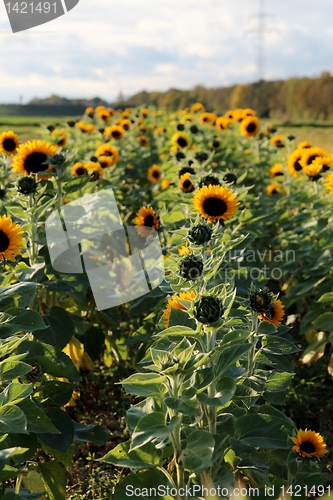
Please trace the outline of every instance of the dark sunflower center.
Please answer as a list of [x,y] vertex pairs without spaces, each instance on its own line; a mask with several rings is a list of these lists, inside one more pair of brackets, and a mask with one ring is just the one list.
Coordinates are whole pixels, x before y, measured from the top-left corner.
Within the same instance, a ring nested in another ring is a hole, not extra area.
[[144,220],[144,226],[151,227],[155,226],[154,225],[154,221],[155,223],[153,215],[150,214],[146,216]]
[[313,443],[308,441],[303,441],[300,446],[300,450],[306,453],[312,453],[316,451],[316,448],[314,444]]
[[256,126],[255,123],[252,122],[248,124],[247,128],[247,132],[251,133],[255,131],[256,130]]
[[13,138],[8,138],[3,141],[3,147],[5,151],[10,152],[15,151],[16,147],[16,143]]
[[302,166],[300,165],[299,160],[297,160],[294,165],[295,170],[298,171],[302,170]]
[[105,151],[103,154],[103,156],[108,156],[108,157],[112,156],[112,153],[108,151]]
[[270,315],[270,319],[273,320],[275,315],[275,311],[274,307],[271,307],[269,310]]
[[117,138],[121,136],[120,132],[116,130],[114,131],[113,131],[111,135],[115,138]]
[[80,167],[76,169],[76,173],[79,177],[80,176],[86,175],[87,172],[85,168],[84,167]]
[[97,171],[95,171],[91,173],[90,177],[90,181],[92,182],[98,180],[100,176],[99,177],[99,172]]
[[307,165],[309,165],[319,156],[315,155],[313,155],[310,157],[309,158],[307,162]]
[[48,156],[44,153],[40,152],[33,152],[27,156],[24,162],[24,168],[29,174],[47,170],[48,166],[46,164],[42,164],[46,161],[47,157]]
[[189,189],[192,185],[192,184],[190,180],[186,180],[185,182],[184,180],[183,187],[185,189]]
[[152,175],[154,175],[152,176],[156,179],[158,179],[160,174],[158,170],[154,170]]
[[180,136],[177,140],[178,145],[181,147],[186,147],[187,145],[187,140],[185,138],[181,137]]
[[213,197],[208,197],[203,203],[203,208],[204,212],[210,216],[222,216],[227,210],[227,205],[224,201],[219,198]]
[[213,141],[213,144],[212,144],[215,149],[219,148],[220,144],[220,142],[218,141]]
[[3,252],[7,250],[10,244],[10,241],[7,235],[4,231],[0,229],[0,252]]

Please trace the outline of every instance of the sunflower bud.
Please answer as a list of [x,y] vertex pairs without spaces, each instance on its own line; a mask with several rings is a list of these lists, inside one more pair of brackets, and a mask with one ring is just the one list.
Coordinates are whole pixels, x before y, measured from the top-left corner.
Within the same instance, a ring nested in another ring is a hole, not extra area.
[[176,160],[179,161],[182,159],[186,158],[186,155],[181,151],[177,151],[175,155]]
[[180,266],[180,275],[185,279],[191,280],[195,280],[199,278],[201,276],[203,269],[203,263],[201,259],[192,255],[185,257]]
[[220,185],[220,182],[218,178],[214,176],[209,175],[202,178],[199,184],[199,188],[202,188],[203,186],[216,185]]
[[201,163],[202,163],[207,160],[209,156],[208,153],[207,153],[203,151],[198,151],[195,155],[196,160]]
[[223,176],[223,181],[229,183],[235,183],[237,180],[237,176],[232,173],[226,173],[224,177]]
[[190,126],[190,130],[193,134],[197,134],[199,130],[197,126],[197,125],[194,124]]
[[251,309],[255,312],[262,313],[268,312],[272,306],[274,301],[274,297],[273,293],[266,289],[259,289],[251,292],[249,298],[250,305]]
[[223,314],[223,309],[221,300],[216,297],[210,296],[202,296],[199,300],[194,307],[194,315],[197,320],[202,323],[210,325],[217,322]]
[[198,245],[201,245],[207,243],[211,240],[212,232],[212,230],[206,225],[200,225],[192,228],[189,233],[189,239],[194,243]]
[[90,159],[91,162],[98,162],[98,158],[95,156],[91,156]]
[[194,175],[195,174],[195,170],[191,167],[184,167],[179,171],[178,176],[179,174],[179,178],[186,173],[189,173]]
[[19,192],[25,195],[27,195],[31,194],[35,192],[37,188],[37,183],[33,177],[31,177],[25,176],[27,177],[23,177],[18,181],[17,188]]
[[47,128],[51,134],[55,129],[56,128],[52,125],[48,125]]
[[71,120],[70,119],[67,123],[70,128],[73,128],[75,126],[76,122],[77,121]]
[[177,128],[178,131],[184,131],[185,127],[183,124],[178,124],[176,128]]

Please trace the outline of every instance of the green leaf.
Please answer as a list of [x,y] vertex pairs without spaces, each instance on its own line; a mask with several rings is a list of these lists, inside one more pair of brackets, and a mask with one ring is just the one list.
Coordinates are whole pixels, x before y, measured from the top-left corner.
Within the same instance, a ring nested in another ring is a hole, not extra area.
[[43,282],[44,277],[45,260],[39,263],[35,263],[31,268],[25,262],[20,262],[16,265],[15,270],[15,274],[19,281],[23,282],[26,281],[34,281],[37,283]]
[[84,187],[88,182],[90,177],[86,176],[81,176],[67,181],[64,187],[64,193],[68,194],[71,193],[78,191]]
[[161,376],[156,374],[148,373],[138,373],[133,375],[132,375],[123,381],[122,384],[128,394],[133,394],[141,396],[162,397],[167,390],[164,384],[167,379],[165,376]]
[[17,495],[14,490],[12,490],[6,489],[6,493],[5,494],[2,498],[2,500],[41,500],[41,495],[42,497],[43,492],[33,493],[24,488],[21,487],[19,492]]
[[28,434],[27,427],[27,420],[25,416],[23,411],[15,405],[7,404],[7,405],[0,407],[0,434],[13,433],[17,433]]
[[37,406],[31,399],[26,399],[16,404],[24,413],[27,420],[27,428],[29,432],[34,433],[44,433],[61,434],[51,421],[46,415],[43,409]]
[[[243,356],[249,352],[252,347],[252,343],[246,343],[244,344],[239,344],[224,348],[223,349],[219,357],[219,360],[216,369],[216,377],[218,378],[224,373],[231,367]],[[219,348],[216,349],[219,350]]]
[[133,433],[132,438],[132,442],[130,450],[131,451],[148,443],[155,439],[162,439],[168,436],[168,433],[172,431],[177,425],[180,425],[181,421],[180,417],[173,416],[171,420],[169,425],[166,425],[166,415],[161,412],[156,412],[149,414],[140,419]]
[[325,293],[319,298],[317,302],[333,302],[333,292],[329,292]]
[[332,331],[333,329],[333,313],[327,312],[325,312],[317,317],[315,321],[313,321],[313,326],[322,330],[327,331]]
[[37,435],[40,440],[44,442],[47,446],[65,453],[72,444],[74,437],[74,431],[73,422],[69,416],[65,412],[58,408],[51,408],[46,411],[46,414],[52,422],[59,432],[55,434],[47,433],[38,433]]
[[180,454],[180,460],[182,460],[185,468],[191,471],[194,471],[198,474],[211,466],[215,443],[213,436],[208,431],[202,430],[195,430],[186,438],[186,447]]
[[51,345],[56,347],[61,350],[68,344],[74,334],[74,324],[71,315],[64,309],[60,307],[52,307],[49,314],[43,316],[45,322],[47,326],[45,330],[35,333],[35,337],[44,342]]
[[226,405],[232,398],[236,390],[236,382],[232,378],[228,377],[224,377],[219,379],[216,385],[216,392],[214,397],[209,397],[204,393],[197,394],[197,398],[200,403],[210,406],[222,407]]
[[192,329],[192,328],[184,326],[174,326],[166,329],[160,332],[153,337],[157,337],[174,336],[183,338],[185,336],[191,336],[196,335],[199,333],[197,331]]
[[111,439],[111,435],[108,430],[99,425],[90,424],[86,425],[80,424],[74,421],[73,420],[74,432],[74,440],[79,441],[93,443],[99,446],[101,446]]
[[168,397],[164,399],[164,403],[171,409],[177,412],[182,413],[187,416],[195,416],[200,414],[200,409],[196,400],[183,397],[179,398]]
[[41,474],[45,489],[48,494],[50,500],[66,500],[66,491],[65,470],[60,464],[55,461],[48,461],[50,462],[38,463],[38,470]]
[[29,352],[25,360],[29,362],[32,361],[38,362],[42,367],[45,372],[55,377],[66,378],[79,382],[81,381],[81,376],[68,356],[60,350],[53,346],[46,344],[39,343],[31,341],[23,341],[18,348],[18,353]]
[[36,453],[37,449],[37,439],[36,435],[32,434],[16,434],[12,433],[7,435],[6,439],[3,440],[0,444],[0,449],[3,449],[17,447],[27,450],[21,454],[16,455],[14,460],[14,464],[21,464],[31,459],[32,456]]
[[145,468],[154,468],[158,466],[162,457],[162,450],[157,450],[152,443],[148,443],[140,448],[133,451],[129,451],[131,442],[127,440],[127,442],[122,443],[102,457],[101,461],[123,467],[136,468],[140,469]]
[[169,321],[169,327],[180,326],[184,326],[190,328],[191,330],[195,330],[196,328],[196,324],[195,320],[190,318],[188,313],[187,311],[175,308],[171,308],[171,311]]
[[21,457],[28,450],[27,448],[17,447],[11,447],[13,448],[9,448],[0,450],[0,469],[10,460],[12,460],[17,463],[17,456]]
[[277,336],[272,337],[262,337],[262,352],[265,354],[269,353],[275,355],[286,355],[297,352],[300,350],[295,344],[287,340]]
[[257,332],[258,335],[269,335],[276,334],[277,332],[277,328],[271,323],[267,321],[261,321],[258,329]]
[[33,391],[32,384],[23,384],[14,382],[9,384],[0,394],[0,406],[8,403],[18,403],[28,397]]
[[[159,470],[149,470],[142,472],[138,472],[128,475],[119,482],[116,486],[114,500],[124,500],[128,498],[147,500],[173,500],[163,494],[167,492],[167,487],[172,488],[172,486],[164,474]],[[135,490],[142,493],[140,495],[134,494]],[[155,496],[155,490],[157,494]]]
[[266,386],[265,390],[269,392],[278,392],[286,390],[289,386],[292,380],[293,376],[294,375],[287,372],[280,372],[278,373],[273,373],[268,379],[266,383]]
[[28,307],[31,302],[36,294],[36,290],[37,284],[32,282],[27,283],[19,283],[12,285],[8,287],[0,288],[0,308],[4,304],[8,303],[9,299],[19,298],[19,305],[24,308],[24,307]]
[[47,406],[62,406],[69,402],[72,396],[73,390],[76,385],[56,380],[48,380],[43,386],[39,386],[34,394],[34,398],[38,400],[41,403]]
[[30,372],[33,369],[30,365],[20,361],[16,361],[13,357],[9,357],[0,363],[0,379],[3,381],[11,381]]
[[259,447],[265,449],[270,449],[283,448],[287,447],[289,437],[292,433],[294,427],[289,424],[288,420],[278,418],[274,415],[265,414],[259,413],[261,414],[248,414],[237,419],[235,425],[236,436],[250,446]]
[[37,312],[33,310],[28,310],[21,308],[11,308],[7,309],[5,313],[0,313],[0,337],[4,338],[18,332],[32,332],[45,329],[47,327],[44,322],[41,315]]

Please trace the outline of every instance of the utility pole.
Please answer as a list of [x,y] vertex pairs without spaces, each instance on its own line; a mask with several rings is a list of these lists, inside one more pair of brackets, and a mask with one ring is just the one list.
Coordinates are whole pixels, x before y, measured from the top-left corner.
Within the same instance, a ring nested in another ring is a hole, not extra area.
[[[264,79],[265,71],[265,35],[268,30],[266,23],[266,19],[274,17],[273,15],[265,12],[264,0],[259,0],[260,3],[259,8],[259,13],[250,17],[257,19],[257,26],[254,28],[245,31],[247,32],[245,33],[257,35],[257,65],[258,79],[259,81]],[[271,28],[270,31],[274,31]]]

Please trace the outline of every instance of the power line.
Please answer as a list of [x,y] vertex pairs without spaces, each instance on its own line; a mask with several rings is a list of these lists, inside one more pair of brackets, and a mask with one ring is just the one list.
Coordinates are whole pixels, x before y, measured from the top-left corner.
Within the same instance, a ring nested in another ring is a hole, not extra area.
[[[257,27],[248,30],[247,29],[245,33],[257,35],[257,64],[258,80],[263,80],[265,73],[265,35],[268,30],[268,27],[266,23],[267,18],[274,18],[273,14],[266,13],[265,10],[264,0],[259,0],[259,13],[250,17],[257,19]],[[276,30],[270,27],[269,32],[276,31]]]

